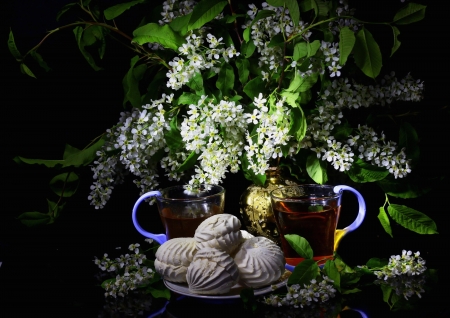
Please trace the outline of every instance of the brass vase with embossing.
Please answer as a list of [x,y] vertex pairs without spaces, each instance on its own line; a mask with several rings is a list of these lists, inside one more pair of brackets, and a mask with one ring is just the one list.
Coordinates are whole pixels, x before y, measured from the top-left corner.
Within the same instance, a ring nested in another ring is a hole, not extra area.
[[264,236],[279,244],[281,243],[279,233],[277,229],[276,222],[271,207],[270,192],[277,188],[296,184],[296,183],[283,177],[280,170],[276,168],[269,168],[266,172],[266,180],[264,186],[252,185],[248,187],[241,196],[240,201],[240,212],[243,222],[247,229],[247,231],[256,236]]

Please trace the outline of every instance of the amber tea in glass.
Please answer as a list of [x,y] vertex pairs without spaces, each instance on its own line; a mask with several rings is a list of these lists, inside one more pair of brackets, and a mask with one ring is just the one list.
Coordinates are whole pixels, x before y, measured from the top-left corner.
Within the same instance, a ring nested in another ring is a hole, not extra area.
[[[217,185],[208,185],[204,184],[197,187],[195,191],[188,191],[186,186],[175,186],[164,189],[160,191],[151,191],[141,196],[135,203],[132,214],[132,218],[134,225],[139,232],[146,237],[151,238],[162,244],[168,239],[180,237],[193,237],[197,226],[207,218],[215,214],[223,213],[224,209],[224,203],[225,189]],[[155,198],[160,216],[165,229],[165,234],[153,234],[143,229],[138,222],[136,215],[137,209],[140,203],[149,198]]]
[[296,265],[303,260],[295,251],[285,239],[283,235],[290,234],[296,234],[303,237],[308,241],[312,248],[314,253],[313,259],[322,263],[333,257],[333,253],[337,249],[337,245],[344,234],[358,227],[364,217],[365,211],[365,205],[363,200],[359,193],[357,195],[360,205],[360,213],[354,223],[350,226],[342,230],[336,230],[341,208],[341,195],[343,188],[350,191],[355,190],[346,186],[308,185],[299,185],[276,189],[271,192],[271,196],[272,208],[278,229],[280,233],[282,248],[288,265]]

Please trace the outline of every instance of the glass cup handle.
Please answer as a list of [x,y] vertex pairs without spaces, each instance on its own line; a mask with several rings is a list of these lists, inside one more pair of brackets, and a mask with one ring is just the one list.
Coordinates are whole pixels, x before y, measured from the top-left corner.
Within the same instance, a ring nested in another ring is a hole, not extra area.
[[136,215],[137,209],[141,202],[148,198],[155,197],[160,197],[162,196],[160,192],[158,191],[150,191],[150,192],[143,194],[136,202],[133,208],[132,213],[132,220],[134,225],[138,232],[142,234],[144,236],[152,239],[156,241],[160,244],[162,244],[167,241],[167,238],[165,234],[154,234],[147,231],[142,228],[138,223]]
[[366,205],[364,200],[362,196],[358,191],[351,187],[344,185],[338,185],[333,188],[335,193],[339,193],[343,190],[347,190],[353,193],[357,198],[359,205],[359,211],[357,216],[354,222],[348,226],[341,230],[341,229],[336,230],[334,250],[337,250],[338,245],[343,236],[359,227],[363,221],[366,213]]

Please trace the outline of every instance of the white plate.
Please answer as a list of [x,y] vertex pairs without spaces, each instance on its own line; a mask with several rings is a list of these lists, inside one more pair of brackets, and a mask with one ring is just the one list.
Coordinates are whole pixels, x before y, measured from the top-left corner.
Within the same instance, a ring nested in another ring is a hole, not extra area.
[[[172,291],[182,295],[207,300],[225,300],[240,299],[240,292],[246,287],[239,284],[234,285],[228,293],[219,295],[209,295],[197,294],[190,292],[188,284],[184,283],[175,283],[165,280],[164,281],[164,285]],[[260,288],[254,290],[254,295],[258,296],[269,293],[286,285],[287,279],[290,274],[287,270],[281,279],[273,284]]]

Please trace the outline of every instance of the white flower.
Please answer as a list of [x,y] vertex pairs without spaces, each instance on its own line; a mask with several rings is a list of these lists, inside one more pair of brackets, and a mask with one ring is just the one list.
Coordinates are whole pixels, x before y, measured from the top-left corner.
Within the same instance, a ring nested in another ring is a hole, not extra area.
[[331,73],[330,76],[331,77],[337,76],[338,78],[341,74],[342,73],[338,70],[341,69],[341,66],[336,64],[336,63],[337,62],[333,61],[331,66],[328,66],[329,69]]

